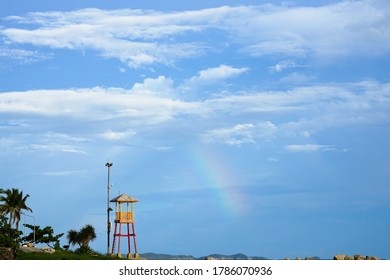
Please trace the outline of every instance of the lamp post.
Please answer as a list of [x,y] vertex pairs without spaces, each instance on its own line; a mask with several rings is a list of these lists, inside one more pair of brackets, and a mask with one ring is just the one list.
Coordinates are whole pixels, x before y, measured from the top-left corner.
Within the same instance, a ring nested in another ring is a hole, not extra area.
[[109,204],[110,202],[110,167],[114,164],[112,163],[107,162],[105,165],[108,169],[108,174],[107,193],[107,255],[110,255],[110,231],[111,227],[110,218],[110,213],[111,209]]
[[35,234],[35,230],[36,226],[35,217],[24,213],[22,211],[21,214],[28,217],[33,218],[34,223],[33,232],[33,243],[35,247],[35,238],[36,238]]

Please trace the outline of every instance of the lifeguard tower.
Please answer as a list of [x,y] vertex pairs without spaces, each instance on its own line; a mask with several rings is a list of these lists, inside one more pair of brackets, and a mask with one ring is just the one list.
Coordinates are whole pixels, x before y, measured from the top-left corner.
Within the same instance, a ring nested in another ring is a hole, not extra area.
[[[128,251],[127,258],[130,259],[135,258],[139,258],[136,243],[136,236],[134,226],[134,203],[139,201],[137,199],[130,196],[126,194],[122,194],[117,197],[111,200],[110,202],[115,202],[115,210],[114,231],[113,238],[112,251],[111,255],[114,256],[115,254],[115,249],[116,241],[118,241],[117,253],[117,257],[121,258],[122,256],[120,252],[121,237],[126,237],[128,245]],[[122,226],[126,224],[127,230],[127,234],[122,234]],[[134,254],[131,253],[131,238],[133,238],[134,250]]]

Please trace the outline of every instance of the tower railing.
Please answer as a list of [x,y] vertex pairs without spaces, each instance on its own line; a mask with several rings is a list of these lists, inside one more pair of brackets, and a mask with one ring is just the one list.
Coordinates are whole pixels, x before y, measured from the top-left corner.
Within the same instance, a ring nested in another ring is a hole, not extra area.
[[134,219],[133,214],[133,212],[116,212],[116,220],[122,223],[132,223]]

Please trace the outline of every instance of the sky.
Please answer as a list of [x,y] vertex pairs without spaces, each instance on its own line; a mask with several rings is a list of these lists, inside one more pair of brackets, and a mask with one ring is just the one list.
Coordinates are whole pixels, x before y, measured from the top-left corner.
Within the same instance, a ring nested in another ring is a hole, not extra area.
[[[337,254],[358,254],[390,258],[390,185],[390,3],[386,0],[329,1],[202,1],[95,1],[3,0],[0,4],[0,188],[18,188],[30,196],[26,202],[33,212],[23,218],[21,222],[53,227],[55,233],[64,233],[92,223],[98,235],[90,247],[105,254],[107,243],[107,161],[114,163],[110,170],[110,199],[124,192],[140,200],[135,205],[135,226],[139,254],[148,252],[190,255],[199,257],[214,253],[227,254],[243,253],[250,256],[263,256],[271,259],[316,256],[330,258]],[[64,237],[60,245],[68,244]]]

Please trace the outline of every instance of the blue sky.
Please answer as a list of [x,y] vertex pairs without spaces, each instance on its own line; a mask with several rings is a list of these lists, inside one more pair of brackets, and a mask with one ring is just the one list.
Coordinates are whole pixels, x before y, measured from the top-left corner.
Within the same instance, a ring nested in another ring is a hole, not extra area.
[[200,256],[214,253],[233,254],[238,252],[271,258],[318,256],[329,259],[337,253],[371,255],[389,259],[389,243],[390,119],[390,4],[384,0],[346,1],[268,1],[145,1],[140,3],[102,1],[33,1],[1,1],[0,9],[0,184],[2,188],[16,187],[31,195],[28,201],[38,226],[51,225],[57,233],[77,229],[90,222],[97,230],[98,238],[91,244],[97,251],[106,252],[107,161],[114,162],[111,170],[112,196],[125,192],[141,200],[136,205],[136,228],[139,251]]

